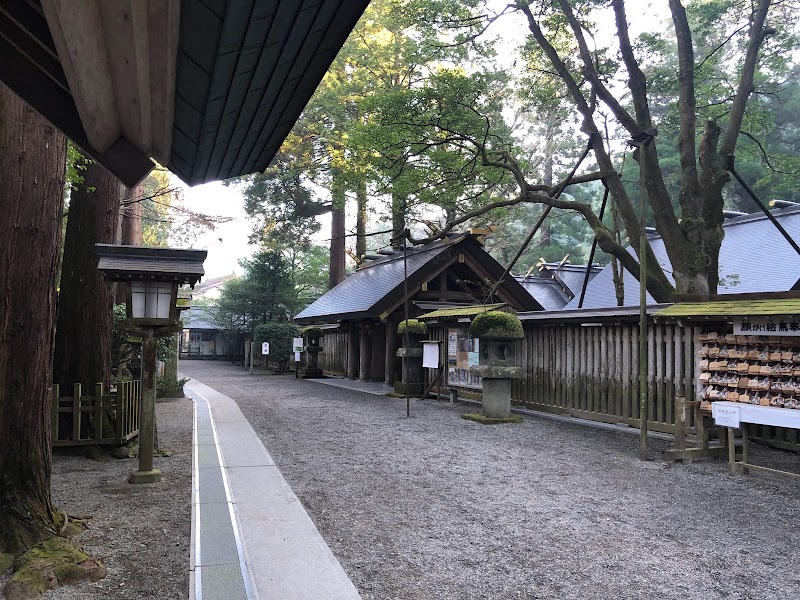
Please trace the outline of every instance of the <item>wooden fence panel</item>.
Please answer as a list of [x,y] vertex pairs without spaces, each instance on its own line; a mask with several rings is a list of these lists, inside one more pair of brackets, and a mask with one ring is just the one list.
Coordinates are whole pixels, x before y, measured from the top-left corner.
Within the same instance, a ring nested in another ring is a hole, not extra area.
[[[51,404],[51,440],[53,446],[95,445],[120,445],[138,435],[141,390],[139,381],[123,381],[117,383],[117,390],[115,395],[105,394],[102,384],[95,384],[93,397],[84,395],[80,384],[73,385],[73,396],[61,397],[59,385],[53,385]],[[92,437],[82,437],[82,420],[92,415],[94,433]],[[106,425],[113,426],[113,430],[109,431]],[[61,434],[67,429],[67,434]]]

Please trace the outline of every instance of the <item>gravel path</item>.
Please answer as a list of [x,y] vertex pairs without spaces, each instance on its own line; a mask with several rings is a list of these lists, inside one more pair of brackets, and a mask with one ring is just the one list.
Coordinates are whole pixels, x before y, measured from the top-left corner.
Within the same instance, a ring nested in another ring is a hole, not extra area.
[[[248,375],[244,369],[223,363],[183,361],[181,371],[235,399],[365,599],[656,598],[797,598],[800,587],[798,519],[800,508],[797,480],[763,475],[728,477],[726,463],[709,461],[686,465],[637,461],[638,437],[530,416],[521,425],[485,426],[460,419],[458,413],[474,411],[474,407],[434,401],[412,401],[412,419],[405,419],[405,401],[359,393],[283,376]],[[754,461],[800,470],[797,456],[755,448]],[[653,456],[667,445],[664,441],[652,440]]]
[[90,528],[75,538],[88,553],[101,559],[110,574],[99,582],[64,587],[44,593],[42,599],[75,600],[138,600],[142,599],[185,600],[188,595],[188,571],[191,515],[192,447],[192,403],[189,399],[157,401],[157,414],[160,446],[174,452],[173,457],[155,457],[155,467],[162,469],[162,480],[159,484],[131,485],[127,483],[128,474],[137,468],[137,459],[110,459],[100,462],[89,458],[56,452],[53,461],[52,492],[56,505],[71,515],[91,515]]

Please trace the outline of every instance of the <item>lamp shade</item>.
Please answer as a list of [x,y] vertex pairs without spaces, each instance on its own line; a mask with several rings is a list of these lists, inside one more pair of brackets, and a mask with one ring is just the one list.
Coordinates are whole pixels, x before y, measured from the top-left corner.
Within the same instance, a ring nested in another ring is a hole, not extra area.
[[131,281],[131,300],[130,309],[132,319],[170,319],[177,294],[177,283],[166,281],[139,281]]

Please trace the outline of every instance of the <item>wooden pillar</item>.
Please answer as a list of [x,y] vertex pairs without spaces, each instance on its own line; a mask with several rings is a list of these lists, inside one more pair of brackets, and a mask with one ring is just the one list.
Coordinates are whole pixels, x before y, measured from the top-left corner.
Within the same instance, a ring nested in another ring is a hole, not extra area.
[[148,332],[142,338],[142,389],[139,434],[139,469],[130,475],[129,482],[133,484],[146,483],[154,483],[160,481],[160,470],[153,468],[155,424],[155,398],[156,339],[152,332]]
[[390,317],[386,322],[385,350],[384,361],[384,380],[387,385],[393,386],[395,381],[396,348],[396,332],[397,324],[395,320]]
[[355,322],[351,322],[349,325],[347,344],[347,372],[346,374],[348,379],[358,379],[358,367],[359,363],[358,356],[359,342],[360,344],[358,327]]
[[359,325],[360,331],[360,351],[359,380],[363,381],[367,381],[371,380],[371,366],[372,362],[371,358],[371,324],[362,321]]
[[180,345],[181,333],[176,333],[172,341],[174,354],[175,355],[167,359],[165,367],[165,379],[170,380],[177,380],[178,370],[178,361],[180,350]]
[[385,323],[375,323],[373,326],[373,332],[371,336],[372,341],[372,354],[371,377],[372,381],[385,381],[385,359],[384,355],[386,348],[384,340],[387,333],[387,327]]

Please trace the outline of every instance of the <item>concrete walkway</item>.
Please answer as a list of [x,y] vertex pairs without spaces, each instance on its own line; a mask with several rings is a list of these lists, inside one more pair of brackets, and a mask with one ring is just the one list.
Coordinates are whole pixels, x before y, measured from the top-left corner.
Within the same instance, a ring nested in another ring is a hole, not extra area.
[[194,462],[193,483],[190,600],[231,600],[276,599],[280,600],[359,599],[358,592],[318,531],[234,400],[195,380],[190,380],[184,388],[195,404]]

